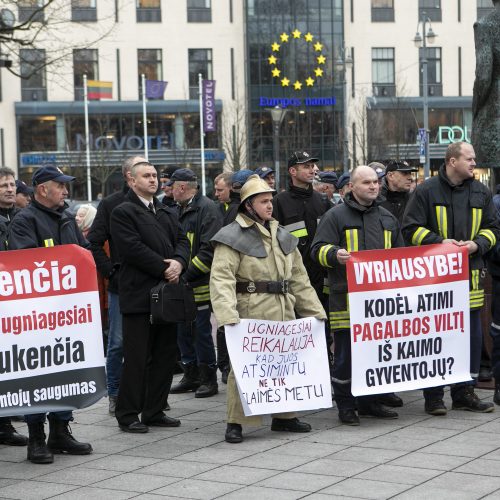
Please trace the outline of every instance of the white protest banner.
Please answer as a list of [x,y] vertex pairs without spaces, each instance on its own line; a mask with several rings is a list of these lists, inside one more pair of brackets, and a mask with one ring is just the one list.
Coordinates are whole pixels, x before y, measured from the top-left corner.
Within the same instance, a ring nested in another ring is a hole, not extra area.
[[63,245],[54,247],[2,252],[0,271],[0,333],[2,340],[0,351],[0,416],[69,410],[90,406],[106,394],[106,389],[100,308],[95,265],[91,253],[77,245]]
[[237,383],[244,412],[246,416],[327,408],[332,406],[331,387],[325,336],[323,322],[311,317],[282,322],[253,319],[242,319],[240,323],[232,326],[225,325],[226,339],[232,367]]
[[356,396],[403,391],[450,384],[470,380],[469,295],[468,259],[466,249],[452,244],[441,244],[428,246],[355,252],[347,264],[351,334],[352,370],[352,394]]

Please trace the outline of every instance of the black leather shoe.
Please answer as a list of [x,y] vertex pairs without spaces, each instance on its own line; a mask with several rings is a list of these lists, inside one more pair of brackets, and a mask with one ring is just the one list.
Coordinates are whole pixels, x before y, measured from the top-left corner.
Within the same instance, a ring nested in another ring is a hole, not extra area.
[[381,394],[377,396],[377,401],[381,404],[388,407],[402,407],[403,405],[403,400],[398,396],[394,393],[388,393],[386,394]]
[[149,430],[148,426],[138,421],[135,421],[130,424],[126,425],[124,425],[120,424],[119,426],[122,431],[132,433],[147,433]]
[[338,413],[339,419],[343,424],[353,426],[358,426],[360,425],[360,421],[358,416],[355,411],[356,410],[350,409],[339,409]]
[[178,419],[170,417],[169,417],[165,415],[160,418],[155,420],[146,422],[145,425],[155,427],[178,427],[181,425],[181,421]]
[[307,423],[299,421],[297,418],[287,419],[273,418],[271,428],[272,431],[281,431],[302,433],[311,432],[311,425]]
[[227,384],[229,372],[229,368],[224,368],[221,373],[221,379],[222,383]]
[[387,408],[376,401],[369,404],[363,405],[358,403],[358,412],[359,416],[372,417],[384,419],[398,419],[398,413]]
[[229,443],[238,443],[242,442],[243,439],[242,434],[242,427],[240,424],[236,424],[228,423],[227,426],[225,434],[225,441]]

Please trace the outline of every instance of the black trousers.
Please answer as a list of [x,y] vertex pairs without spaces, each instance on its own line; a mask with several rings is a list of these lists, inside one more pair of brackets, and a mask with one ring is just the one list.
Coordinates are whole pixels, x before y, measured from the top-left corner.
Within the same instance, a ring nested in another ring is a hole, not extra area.
[[163,408],[165,408],[172,381],[174,366],[176,361],[177,329],[177,324],[159,325],[151,325],[149,321],[149,314],[123,314],[123,351],[124,361],[115,414],[118,424],[127,425],[139,420],[139,414],[142,414],[142,421],[146,423],[159,419],[164,415]]

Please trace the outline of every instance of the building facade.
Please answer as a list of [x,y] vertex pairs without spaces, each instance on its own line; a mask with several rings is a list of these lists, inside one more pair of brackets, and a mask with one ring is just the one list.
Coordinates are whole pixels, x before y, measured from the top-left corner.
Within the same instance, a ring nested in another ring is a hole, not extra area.
[[[406,159],[416,165],[420,163],[420,150],[417,130],[423,127],[423,58],[427,59],[428,87],[428,116],[429,120],[431,171],[435,172],[443,161],[446,148],[450,142],[462,140],[470,141],[472,118],[471,108],[475,69],[474,22],[494,8],[490,0],[363,0],[346,0],[345,37],[353,59],[352,69],[349,73],[349,95],[350,155],[354,163],[365,163],[369,161],[396,158]],[[426,51],[415,46],[415,34],[426,35]],[[489,175],[489,171],[478,168],[478,175],[485,181]]]
[[[145,153],[141,77],[169,82],[163,97],[147,101],[149,159],[157,165],[174,164],[199,169],[201,160],[198,94],[198,74],[216,81],[217,132],[205,133],[205,157],[209,180],[223,168],[234,169],[280,163],[282,179],[287,177],[286,161],[291,152],[303,149],[320,158],[321,168],[341,171],[369,161],[401,158],[420,164],[418,132],[423,126],[423,98],[422,61],[425,54],[427,62],[431,169],[435,171],[442,162],[447,144],[455,140],[470,140],[472,94],[475,65],[473,22],[493,9],[491,0],[185,0],[170,3],[165,0],[108,1],[100,0],[56,0],[48,9],[40,9],[41,0],[20,0],[10,5],[17,20],[34,19],[33,27],[45,26],[46,36],[40,36],[35,47],[24,48],[13,58],[13,68],[23,79],[0,67],[0,163],[18,169],[20,176],[28,181],[34,168],[50,160],[83,180],[75,183],[76,197],[85,195],[86,142],[83,97],[83,74],[89,79],[113,82],[112,98],[93,101],[89,104],[90,142],[94,194],[115,189],[121,182],[118,169],[124,156]],[[427,35],[432,27],[434,43],[429,39],[425,53],[414,45],[415,32],[422,32],[424,21]],[[275,109],[280,110],[282,122],[272,122]],[[485,179],[489,172],[478,170]]]
[[39,0],[21,0],[13,12],[19,23],[34,13],[33,30],[46,24],[46,36],[39,37],[35,48],[22,49],[12,67],[24,78],[19,78],[2,69],[0,73],[1,85],[0,118],[0,163],[19,169],[19,176],[29,179],[34,168],[47,161],[54,162],[63,169],[70,169],[82,182],[76,184],[74,196],[84,196],[86,151],[83,93],[83,75],[92,80],[113,82],[112,98],[89,101],[90,153],[95,195],[103,190],[109,191],[121,184],[119,166],[126,155],[144,153],[144,132],[141,73],[148,79],[169,82],[164,96],[147,101],[148,144],[149,158],[156,165],[175,164],[199,169],[201,164],[198,88],[198,74],[216,81],[216,109],[219,125],[217,131],[205,133],[205,160],[209,179],[222,170],[225,156],[222,110],[232,108],[237,95],[244,95],[245,78],[236,78],[244,73],[243,5],[234,1],[189,0],[181,2],[167,2],[159,0],[138,0],[134,2],[87,0],[53,3],[48,9],[41,9]]

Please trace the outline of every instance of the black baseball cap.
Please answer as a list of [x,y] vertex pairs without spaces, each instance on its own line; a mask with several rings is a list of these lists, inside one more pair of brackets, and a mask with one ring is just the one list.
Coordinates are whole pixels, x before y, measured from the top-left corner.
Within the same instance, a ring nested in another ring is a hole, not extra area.
[[75,177],[66,175],[59,168],[54,165],[49,164],[41,167],[34,172],[32,178],[32,182],[33,186],[34,186],[50,181],[65,183],[74,181]]
[[418,168],[411,166],[408,162],[399,160],[392,160],[387,164],[386,169],[386,173],[391,172],[397,171],[404,172],[418,172]]
[[319,158],[311,156],[310,154],[304,151],[297,151],[293,153],[292,154],[288,160],[288,168],[290,168],[297,164],[302,164],[310,162],[318,162]]
[[263,166],[264,167],[260,167],[255,170],[255,174],[259,175],[259,177],[263,179],[272,173],[274,173],[274,171],[271,167]]

